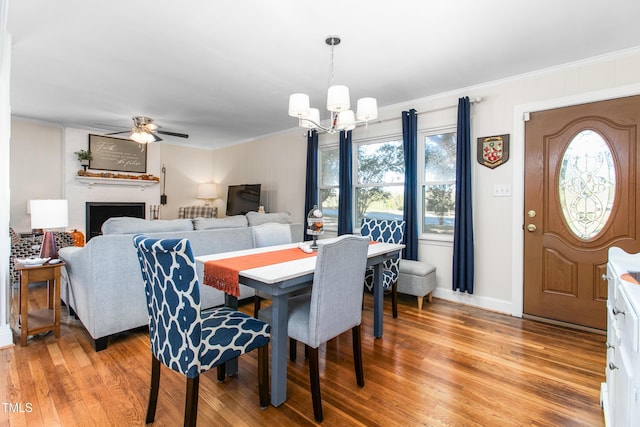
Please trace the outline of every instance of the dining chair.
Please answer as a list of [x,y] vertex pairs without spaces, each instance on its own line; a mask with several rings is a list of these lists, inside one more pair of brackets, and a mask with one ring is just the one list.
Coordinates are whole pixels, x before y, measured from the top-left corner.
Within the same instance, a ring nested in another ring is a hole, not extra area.
[[[403,240],[405,231],[405,220],[391,220],[371,218],[363,218],[360,231],[361,235],[369,237],[371,241],[401,244]],[[383,262],[383,269],[382,284],[385,291],[391,289],[392,301],[392,314],[395,319],[398,315],[397,306],[397,283],[399,275],[400,253],[392,258]],[[374,269],[371,267],[367,269],[365,276],[365,286],[368,291],[373,292],[374,274]]]
[[[358,386],[364,387],[360,329],[362,312],[361,307],[368,248],[369,244],[368,239],[351,235],[344,235],[329,243],[319,242],[319,246],[311,293],[290,297],[288,305],[288,334],[294,349],[297,341],[303,342],[308,351],[310,384],[315,420],[320,423],[323,419],[319,373],[318,348],[321,344],[351,329],[355,371]],[[272,316],[271,306],[259,311],[259,318],[267,322],[271,322]]]
[[147,424],[154,422],[159,389],[161,364],[187,377],[184,426],[196,426],[199,385],[199,375],[217,366],[217,380],[223,382],[225,378],[225,362],[258,348],[258,378],[260,405],[264,408],[269,404],[269,391],[268,344],[270,340],[270,325],[240,312],[224,307],[201,311],[199,286],[194,259],[189,241],[185,239],[153,239],[137,234],[133,240],[137,251],[146,292],[152,360],[151,371],[151,384],[146,419]]
[[[254,241],[254,246],[258,248],[285,244],[293,242],[290,225],[286,224],[270,222],[251,227]],[[256,290],[254,297],[254,317],[258,317],[262,299],[268,299],[268,295]]]

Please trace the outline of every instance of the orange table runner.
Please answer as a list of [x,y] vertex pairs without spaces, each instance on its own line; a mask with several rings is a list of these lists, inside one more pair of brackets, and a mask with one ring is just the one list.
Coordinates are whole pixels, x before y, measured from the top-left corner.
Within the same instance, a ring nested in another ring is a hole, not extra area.
[[630,272],[620,275],[621,279],[636,284],[640,284],[639,280],[640,278],[640,272]]
[[297,247],[283,250],[272,251],[205,262],[203,283],[223,291],[228,294],[236,297],[240,297],[239,286],[239,272],[243,270],[259,267],[316,256],[318,252],[306,253]]

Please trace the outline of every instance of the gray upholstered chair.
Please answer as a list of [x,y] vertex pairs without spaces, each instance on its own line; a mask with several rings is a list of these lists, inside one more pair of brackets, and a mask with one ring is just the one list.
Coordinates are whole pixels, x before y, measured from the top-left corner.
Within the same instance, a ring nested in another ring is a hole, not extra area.
[[217,207],[195,205],[193,206],[179,207],[178,216],[179,219],[185,219],[202,217],[203,218],[213,218],[217,217]]
[[[288,308],[288,334],[291,340],[291,357],[295,360],[295,346],[297,341],[304,342],[309,355],[310,383],[315,418],[319,423],[323,419],[319,377],[318,348],[321,344],[351,329],[352,334],[355,372],[358,386],[364,386],[364,376],[362,363],[360,327],[362,312],[362,297],[369,239],[350,235],[344,235],[329,243],[319,242],[318,254],[311,293],[290,298]],[[259,311],[259,319],[269,322],[273,319],[270,306]]]
[[[293,243],[290,227],[288,224],[272,223],[264,223],[264,224],[253,226],[252,229],[254,244],[256,248]],[[257,291],[254,297],[254,317],[257,318],[261,305],[261,301],[266,298],[268,298],[268,296]]]

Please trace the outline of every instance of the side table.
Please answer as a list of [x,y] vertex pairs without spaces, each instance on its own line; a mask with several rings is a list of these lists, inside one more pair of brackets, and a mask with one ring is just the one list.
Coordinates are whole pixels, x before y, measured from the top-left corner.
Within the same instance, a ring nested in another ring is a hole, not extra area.
[[[15,269],[19,272],[20,278],[19,300],[21,341],[21,346],[25,346],[29,335],[36,334],[53,330],[56,338],[60,337],[60,285],[61,267],[66,265],[62,262],[54,264],[46,263],[40,266],[26,266],[17,262]],[[29,302],[28,293],[29,283],[38,282],[47,281],[48,301],[47,308],[36,310],[29,312]]]

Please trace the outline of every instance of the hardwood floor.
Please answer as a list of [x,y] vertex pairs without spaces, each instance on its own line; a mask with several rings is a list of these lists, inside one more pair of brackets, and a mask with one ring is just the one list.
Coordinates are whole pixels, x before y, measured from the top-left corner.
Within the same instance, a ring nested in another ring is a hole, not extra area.
[[[363,315],[363,351],[365,386],[358,389],[354,374],[350,334],[346,333],[320,349],[321,381],[325,426],[361,425],[366,426],[604,426],[599,400],[600,383],[605,379],[605,336],[535,322],[436,299],[418,312],[414,298],[400,297],[398,319],[392,319],[389,300],[385,305],[384,338],[375,340],[372,336],[372,298],[366,294]],[[63,306],[61,337],[56,340],[52,333],[31,338],[26,347],[16,346],[0,350],[0,378],[5,378],[0,390],[0,426],[131,426],[144,424],[150,377],[150,356],[147,330],[140,330],[122,334],[111,340],[106,350],[96,353],[86,332],[77,320],[67,316]],[[315,424],[309,389],[307,364],[300,343],[297,362],[288,362],[288,399],[283,405],[260,410],[258,396],[256,351],[239,359],[240,376],[218,384],[215,369],[201,377],[198,422],[202,426],[252,426],[263,425],[294,426]],[[186,382],[182,376],[163,367],[155,426],[182,425]],[[39,304],[38,292],[33,292],[32,304]],[[240,308],[251,314],[252,304]]]

